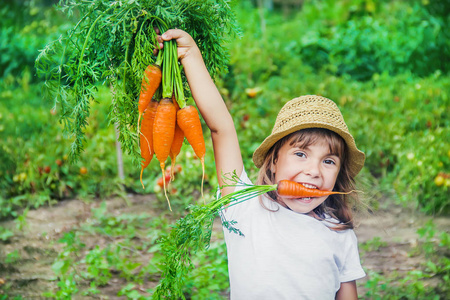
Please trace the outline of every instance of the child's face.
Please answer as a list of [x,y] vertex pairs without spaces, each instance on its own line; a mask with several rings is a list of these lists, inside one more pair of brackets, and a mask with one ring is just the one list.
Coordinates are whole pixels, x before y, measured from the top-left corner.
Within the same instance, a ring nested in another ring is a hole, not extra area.
[[[333,190],[342,163],[336,154],[330,153],[330,148],[327,142],[323,138],[319,140],[303,149],[300,145],[292,145],[288,142],[283,145],[279,150],[277,159],[272,170],[275,174],[275,182],[286,179],[300,183],[309,188],[316,188],[322,190]],[[325,201],[327,196],[314,198],[292,198],[279,196],[280,202],[293,211],[299,213],[308,214]]]

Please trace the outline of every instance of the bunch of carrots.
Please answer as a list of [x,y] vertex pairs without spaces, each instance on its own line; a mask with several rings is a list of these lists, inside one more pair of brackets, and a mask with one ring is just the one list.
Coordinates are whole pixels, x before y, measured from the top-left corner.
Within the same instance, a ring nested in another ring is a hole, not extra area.
[[[180,67],[178,62],[176,41],[165,41],[164,48],[160,50],[155,63],[148,66],[144,72],[139,98],[138,107],[139,114],[137,128],[140,139],[140,148],[142,160],[141,165],[140,181],[144,189],[142,178],[144,169],[149,165],[154,155],[159,162],[164,177],[166,162],[170,156],[172,166],[171,170],[174,170],[176,159],[180,152],[185,137],[192,147],[196,155],[201,161],[203,174],[202,179],[201,192],[203,197],[203,185],[205,172],[204,161],[206,149],[199,115],[195,106],[187,105],[183,90]],[[171,211],[170,202],[168,198],[166,184],[164,180],[164,193]],[[174,179],[173,172],[170,180]]]

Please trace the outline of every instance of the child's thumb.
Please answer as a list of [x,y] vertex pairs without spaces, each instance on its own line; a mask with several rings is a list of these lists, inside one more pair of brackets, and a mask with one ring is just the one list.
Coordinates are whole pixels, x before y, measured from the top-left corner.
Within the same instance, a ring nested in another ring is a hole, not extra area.
[[168,41],[173,39],[177,39],[181,37],[183,32],[182,30],[178,29],[169,29],[161,36],[163,40]]

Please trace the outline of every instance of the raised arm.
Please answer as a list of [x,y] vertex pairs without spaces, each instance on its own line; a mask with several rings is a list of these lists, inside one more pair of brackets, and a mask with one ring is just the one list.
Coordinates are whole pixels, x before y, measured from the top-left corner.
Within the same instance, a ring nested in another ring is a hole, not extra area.
[[[177,40],[178,50],[178,56],[183,66],[193,97],[202,116],[211,132],[217,173],[220,186],[223,183],[221,175],[235,170],[239,176],[243,169],[243,162],[236,132],[232,118],[219,92],[207,70],[200,51],[195,42],[190,35],[183,31],[178,29],[172,29],[165,32],[161,37],[162,40],[167,41],[173,39]],[[232,191],[232,188],[222,190],[222,194],[224,195]],[[163,47],[161,42],[160,47]]]

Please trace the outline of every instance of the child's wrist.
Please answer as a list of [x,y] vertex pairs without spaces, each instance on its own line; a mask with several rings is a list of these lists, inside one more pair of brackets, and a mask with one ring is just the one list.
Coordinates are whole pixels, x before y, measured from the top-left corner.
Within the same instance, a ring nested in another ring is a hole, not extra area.
[[182,65],[186,67],[187,65],[198,62],[198,61],[202,61],[202,56],[200,51],[198,47],[196,45],[192,47],[191,47],[181,59],[180,61]]

